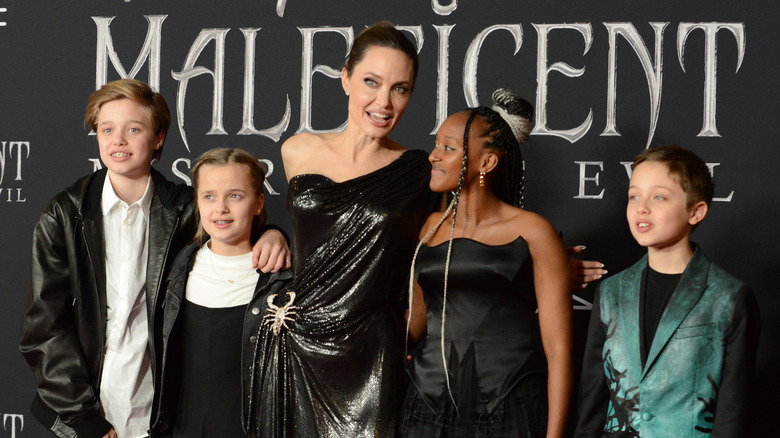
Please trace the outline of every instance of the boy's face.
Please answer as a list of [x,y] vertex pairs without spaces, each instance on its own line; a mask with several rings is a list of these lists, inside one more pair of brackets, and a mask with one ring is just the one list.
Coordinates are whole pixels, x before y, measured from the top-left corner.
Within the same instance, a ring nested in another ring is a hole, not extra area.
[[705,216],[699,211],[702,204],[706,215],[706,204],[702,202],[687,208],[687,195],[680,184],[670,177],[668,166],[661,162],[644,161],[634,168],[629,185],[626,215],[631,232],[636,241],[642,246],[655,249],[667,249],[689,245],[689,235],[692,227]]
[[156,135],[153,130],[144,107],[128,99],[117,99],[103,104],[98,114],[97,121],[97,137],[100,153],[100,158],[112,176],[126,178],[134,180],[148,177],[154,152],[162,146],[164,133]]

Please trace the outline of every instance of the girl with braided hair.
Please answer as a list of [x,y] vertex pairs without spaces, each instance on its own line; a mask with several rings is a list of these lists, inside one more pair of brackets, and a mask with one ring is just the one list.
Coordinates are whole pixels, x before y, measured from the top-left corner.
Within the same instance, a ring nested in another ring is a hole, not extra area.
[[430,215],[420,234],[420,241],[412,263],[407,326],[409,343],[417,344],[407,369],[412,381],[405,401],[400,434],[405,437],[560,437],[564,434],[571,387],[571,306],[569,284],[571,272],[566,252],[552,224],[539,215],[523,209],[523,171],[520,145],[527,140],[533,116],[532,105],[503,88],[492,95],[497,106],[475,108],[454,114],[442,124],[429,159],[432,165],[430,188],[436,192],[455,192],[448,210]]

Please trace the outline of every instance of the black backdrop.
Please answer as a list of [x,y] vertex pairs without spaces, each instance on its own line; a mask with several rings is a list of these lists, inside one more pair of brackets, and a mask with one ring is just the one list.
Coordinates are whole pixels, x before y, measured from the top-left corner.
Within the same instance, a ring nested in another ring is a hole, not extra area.
[[[763,330],[759,353],[754,416],[755,436],[776,436],[770,424],[777,407],[780,298],[778,291],[780,200],[777,169],[780,159],[774,128],[778,115],[777,1],[694,1],[547,1],[543,2],[438,0],[429,1],[239,0],[228,2],[196,0],[83,0],[78,2],[0,0],[0,283],[0,437],[46,436],[27,410],[34,390],[33,378],[17,349],[18,332],[28,286],[31,231],[41,208],[58,191],[99,164],[95,140],[81,124],[87,96],[104,81],[131,76],[155,84],[169,102],[174,117],[162,160],[154,166],[170,178],[185,180],[192,160],[214,146],[242,147],[254,153],[270,167],[267,208],[272,221],[289,227],[284,204],[286,185],[279,153],[280,143],[297,131],[337,129],[346,119],[346,98],[333,74],[338,72],[352,39],[364,26],[385,18],[410,30],[420,48],[421,70],[410,107],[392,137],[408,147],[430,150],[435,130],[445,114],[476,103],[488,104],[493,89],[507,86],[536,104],[538,117],[530,143],[524,149],[527,172],[527,208],[545,215],[563,234],[565,244],[586,244],[586,256],[604,261],[612,274],[632,264],[643,252],[632,239],[625,222],[626,162],[648,145],[677,143],[693,150],[713,166],[717,197],[704,224],[693,235],[712,259],[753,286],[760,304]],[[578,349],[582,344],[593,287],[572,299],[576,309]]]

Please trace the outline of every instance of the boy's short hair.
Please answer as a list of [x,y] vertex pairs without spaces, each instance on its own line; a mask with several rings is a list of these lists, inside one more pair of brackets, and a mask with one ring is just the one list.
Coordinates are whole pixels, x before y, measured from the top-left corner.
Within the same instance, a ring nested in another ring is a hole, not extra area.
[[704,161],[695,153],[676,145],[671,145],[646,149],[635,157],[633,164],[634,168],[644,162],[660,162],[667,165],[670,177],[678,183],[687,195],[687,208],[703,200],[709,207],[714,195],[714,184],[709,169]]
[[[89,97],[84,119],[84,124],[90,127],[93,131],[97,131],[97,121],[98,115],[103,105],[108,102],[120,99],[128,99],[144,107],[151,125],[156,136],[162,132],[167,133],[170,125],[171,118],[168,106],[162,95],[154,91],[144,82],[133,79],[121,79],[107,83]],[[163,149],[162,145],[154,153],[153,159],[159,161]]]

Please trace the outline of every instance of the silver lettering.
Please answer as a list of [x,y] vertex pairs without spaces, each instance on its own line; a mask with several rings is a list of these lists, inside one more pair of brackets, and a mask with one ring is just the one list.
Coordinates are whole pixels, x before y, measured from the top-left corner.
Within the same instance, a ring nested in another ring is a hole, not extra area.
[[646,76],[650,101],[650,125],[646,148],[650,145],[656,128],[660,110],[662,83],[662,62],[663,34],[665,27],[670,23],[650,23],[654,30],[655,36],[655,43],[654,62],[650,58],[650,54],[644,42],[632,23],[603,23],[607,27],[609,39],[608,84],[607,109],[607,121],[605,129],[600,135],[605,136],[620,136],[616,128],[617,49],[616,36],[620,35],[627,41],[637,55],[639,59]]
[[260,28],[242,28],[241,30],[244,35],[245,41],[245,50],[244,61],[245,65],[244,80],[243,109],[242,128],[238,131],[237,135],[261,135],[269,138],[276,142],[278,142],[282,135],[287,129],[289,125],[291,116],[291,106],[288,94],[286,97],[286,107],[284,115],[278,124],[271,128],[263,130],[257,130],[254,126],[254,94],[255,84],[254,80],[255,72],[255,47],[256,35]]
[[450,0],[450,3],[448,5],[444,5],[438,0],[431,0],[432,10],[437,14],[442,16],[451,14],[453,12],[457,9],[457,0]]
[[92,171],[93,173],[98,171],[102,169],[102,164],[99,158],[90,158],[88,159],[93,165],[93,169]]
[[469,46],[464,59],[463,84],[464,95],[468,107],[474,107],[479,106],[476,87],[477,71],[479,52],[484,41],[489,34],[496,30],[504,30],[508,31],[513,35],[515,42],[515,48],[513,54],[515,56],[521,47],[523,38],[522,29],[520,24],[514,25],[507,24],[503,25],[493,25],[481,31],[474,39]]
[[17,422],[16,420],[19,420],[19,429],[20,433],[24,427],[24,416],[20,414],[4,414],[3,419],[3,424],[4,430],[8,430],[7,424],[10,417],[11,433],[11,438],[16,438],[16,434],[17,430],[16,426]]
[[[184,128],[184,110],[186,98],[186,93],[189,80],[200,75],[208,74],[212,76],[213,84],[212,126],[207,135],[217,134],[222,135],[228,135],[223,126],[224,73],[225,49],[225,38],[230,29],[203,29],[198,36],[190,49],[180,72],[171,72],[173,78],[179,82],[177,94],[177,115],[179,131],[186,149],[190,151]],[[211,40],[215,40],[214,67],[213,71],[201,66],[196,67],[195,62]]]
[[[713,197],[713,201],[720,202],[731,202],[734,194],[734,193],[733,189],[726,197]],[[714,178],[714,173],[715,167],[719,166],[722,163],[706,163],[712,177]]]
[[172,173],[183,181],[189,186],[192,186],[192,182],[190,178],[187,174],[178,169],[179,163],[184,163],[187,168],[187,173],[191,166],[191,160],[187,158],[178,158],[173,162],[171,167]]
[[324,133],[342,131],[346,126],[346,121],[340,126],[336,128],[328,130],[315,130],[311,125],[312,80],[315,73],[321,73],[327,77],[335,79],[340,78],[341,70],[333,68],[329,66],[319,65],[312,67],[313,61],[313,39],[316,34],[322,32],[334,32],[343,36],[347,43],[347,55],[354,40],[354,34],[351,27],[328,28],[298,28],[303,37],[301,89],[300,123],[296,133],[308,132],[315,133]]
[[159,90],[160,84],[160,62],[161,32],[162,24],[168,15],[150,15],[144,16],[149,24],[144,42],[139,54],[130,72],[127,73],[114,48],[110,30],[110,23],[116,17],[91,17],[97,26],[96,90],[107,83],[108,59],[122,78],[134,78],[148,58],[149,77],[148,83],[152,89]]
[[266,173],[265,178],[264,185],[266,189],[270,195],[277,195],[281,194],[278,191],[274,190],[269,181],[269,177],[274,173],[274,165],[272,161],[267,159],[258,159],[258,161],[265,165],[266,169]]
[[684,51],[687,38],[693,30],[700,29],[705,33],[704,64],[704,85],[703,124],[702,129],[697,136],[704,137],[720,137],[716,124],[717,62],[717,34],[719,30],[726,29],[734,35],[737,44],[738,54],[736,73],[740,68],[745,54],[745,32],[744,23],[724,23],[713,22],[709,23],[680,23],[677,35],[677,43],[678,59],[682,69],[685,73],[684,58]]
[[550,72],[555,71],[569,77],[579,77],[584,73],[585,68],[574,68],[564,62],[557,62],[548,66],[548,33],[553,30],[574,30],[580,33],[585,39],[584,55],[588,52],[592,44],[592,26],[588,23],[575,23],[571,24],[533,24],[538,34],[538,47],[536,117],[536,122],[531,134],[557,136],[574,143],[584,136],[592,126],[593,114],[591,107],[585,121],[579,127],[566,130],[552,130],[547,125],[547,79]]
[[286,0],[277,0],[276,12],[279,17],[283,17],[284,15],[286,4]]
[[434,128],[429,134],[436,134],[441,125],[448,116],[448,94],[449,72],[449,37],[451,32],[455,25],[446,25],[440,26],[434,25],[439,37],[437,69],[438,74],[437,87],[436,112],[435,114],[436,120]]
[[603,188],[598,195],[586,194],[585,189],[585,184],[588,182],[593,182],[597,187],[599,184],[599,180],[600,172],[596,172],[594,176],[586,176],[586,172],[587,166],[598,166],[600,171],[603,171],[603,161],[574,161],[579,167],[579,188],[578,195],[573,197],[575,199],[602,199],[605,191]]

